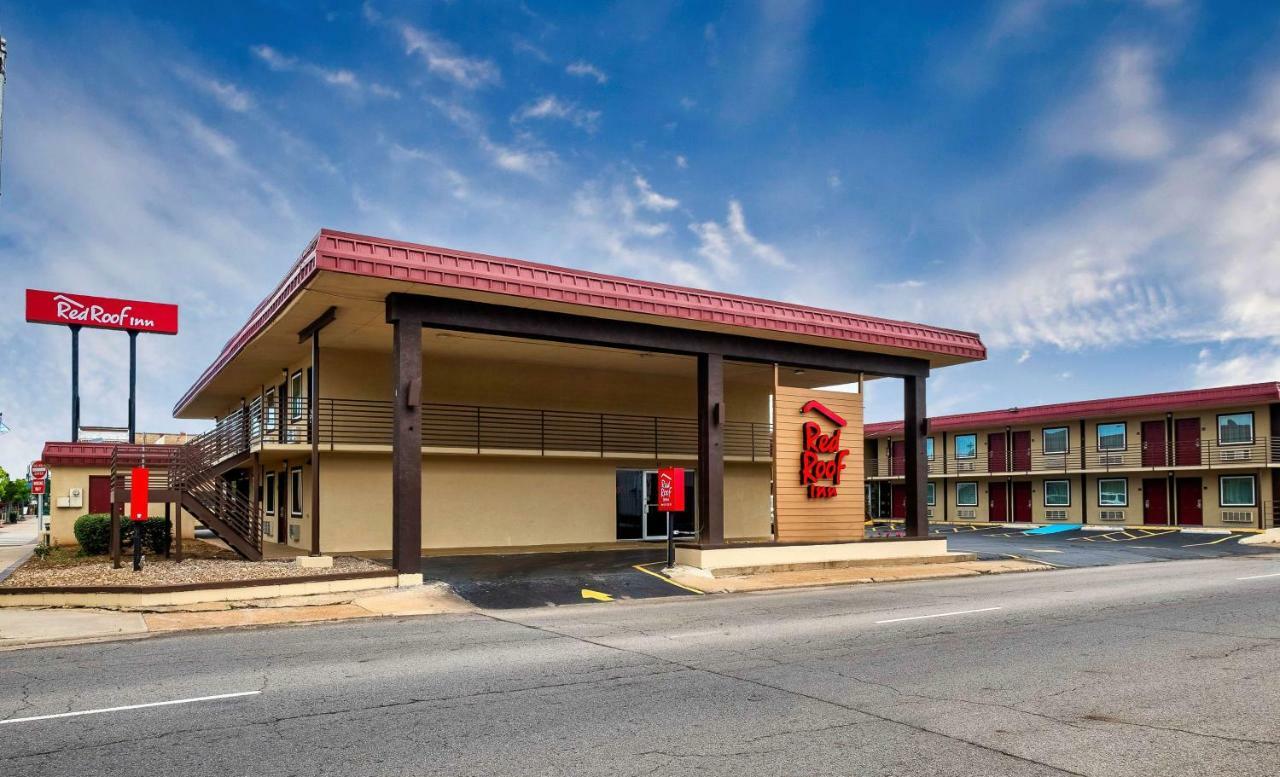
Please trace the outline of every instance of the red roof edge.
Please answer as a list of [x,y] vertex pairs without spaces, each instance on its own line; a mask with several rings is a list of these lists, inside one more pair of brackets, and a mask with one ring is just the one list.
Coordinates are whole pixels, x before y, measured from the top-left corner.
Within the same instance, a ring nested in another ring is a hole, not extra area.
[[43,448],[41,459],[45,464],[52,466],[109,466],[113,450],[119,444],[110,442],[46,442]]
[[[1258,383],[1117,397],[930,417],[929,431],[940,431],[1074,419],[1207,407],[1280,402],[1280,382]],[[902,434],[903,421],[868,423],[864,428],[864,437],[873,438]]]
[[975,361],[985,359],[987,350],[976,333],[641,280],[322,228],[275,290],[257,306],[246,323],[227,343],[220,354],[174,406],[178,415],[204,386],[254,338],[313,276],[321,270],[450,288],[470,290],[784,333],[831,338],[835,340]]

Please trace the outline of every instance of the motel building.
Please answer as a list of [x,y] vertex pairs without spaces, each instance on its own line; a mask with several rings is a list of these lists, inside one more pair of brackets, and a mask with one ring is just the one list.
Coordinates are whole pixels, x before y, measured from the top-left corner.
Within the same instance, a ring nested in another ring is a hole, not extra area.
[[150,456],[152,498],[201,521],[248,559],[285,554],[379,554],[405,575],[420,574],[423,554],[624,547],[666,537],[665,516],[656,512],[655,473],[660,465],[686,468],[686,510],[674,516],[678,562],[706,568],[942,554],[927,536],[923,423],[905,437],[901,486],[907,538],[866,540],[862,394],[821,389],[881,378],[901,378],[905,415],[923,420],[927,377],[933,369],[986,358],[976,334],[332,231],[323,229],[174,407],[177,419],[216,419],[215,428],[180,446],[116,446],[112,495],[120,503],[129,489],[127,465]]
[[[929,520],[953,523],[1094,524],[1121,527],[1212,527],[1222,529],[1269,529],[1280,525],[1280,382],[1121,397],[929,418],[925,442],[928,477],[926,497]],[[906,445],[901,422],[867,425],[865,447],[869,514],[877,519],[906,517]]]

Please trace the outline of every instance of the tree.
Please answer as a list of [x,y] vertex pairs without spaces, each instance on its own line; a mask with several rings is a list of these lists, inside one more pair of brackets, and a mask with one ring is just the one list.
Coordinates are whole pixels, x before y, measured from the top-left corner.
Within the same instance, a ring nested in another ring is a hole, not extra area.
[[20,509],[30,501],[30,486],[25,479],[12,480],[7,472],[0,466],[0,517],[7,516],[11,509]]

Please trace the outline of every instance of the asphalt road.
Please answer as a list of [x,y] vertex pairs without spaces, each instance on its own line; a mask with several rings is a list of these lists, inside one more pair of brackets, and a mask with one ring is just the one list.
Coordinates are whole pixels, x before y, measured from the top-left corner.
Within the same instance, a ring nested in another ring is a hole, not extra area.
[[[0,720],[0,747],[0,775],[643,775],[1274,775],[1280,772],[1280,672],[1280,561],[1258,556],[742,595],[691,597],[311,626],[264,628],[0,653]],[[233,693],[247,695],[70,717],[45,716]]]
[[997,526],[953,527],[942,528],[949,550],[976,553],[980,559],[1022,558],[1062,567],[1080,567],[1182,560],[1204,559],[1246,555],[1277,555],[1276,547],[1267,545],[1246,545],[1239,543],[1248,533],[1212,534],[1185,532],[1160,527],[1146,528],[1119,528],[1108,531],[1093,530],[1089,531],[1077,530],[1041,535],[1027,535],[1024,529]]

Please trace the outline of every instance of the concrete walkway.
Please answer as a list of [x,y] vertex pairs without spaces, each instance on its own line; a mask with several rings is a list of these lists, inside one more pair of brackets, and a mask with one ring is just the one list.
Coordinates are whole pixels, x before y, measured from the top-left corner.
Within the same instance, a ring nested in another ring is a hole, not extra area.
[[38,521],[34,516],[15,524],[0,523],[0,580],[4,580],[15,569],[29,557],[34,549],[37,537]]

